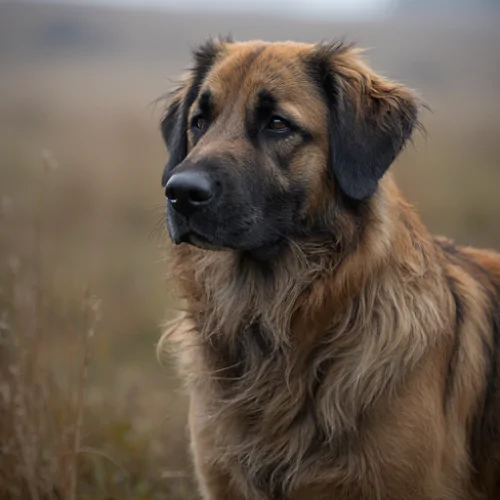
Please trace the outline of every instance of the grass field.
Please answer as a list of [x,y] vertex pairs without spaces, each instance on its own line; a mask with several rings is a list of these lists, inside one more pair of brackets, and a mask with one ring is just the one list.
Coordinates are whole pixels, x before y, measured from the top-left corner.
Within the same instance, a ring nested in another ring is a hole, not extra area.
[[[136,121],[133,142],[124,130],[118,130],[116,140],[124,142],[117,160],[111,160],[114,145],[102,162],[55,159],[55,154],[34,144],[2,142],[2,210],[0,218],[1,263],[0,284],[1,381],[0,418],[0,498],[73,498],[76,490],[79,498],[166,498],[188,498],[189,476],[184,427],[184,401],[169,366],[161,367],[154,354],[161,323],[169,316],[169,292],[163,278],[163,227],[157,225],[163,217],[161,188],[155,201],[142,201],[139,194],[144,174],[139,175],[132,153],[143,150],[151,158],[144,132]],[[120,166],[120,171],[110,175],[108,161]],[[88,143],[104,154],[96,139]]]
[[[253,24],[237,18],[191,19],[172,15],[6,4],[0,6],[0,346],[0,499],[188,499],[195,498],[185,430],[186,400],[170,360],[159,364],[154,351],[163,324],[176,307],[164,275],[164,199],[159,180],[166,153],[157,128],[163,105],[153,105],[187,63],[187,46],[213,33],[232,31],[237,38],[287,38],[310,39],[353,33],[363,43],[379,47],[370,58],[386,72],[419,89],[435,111],[422,116],[428,137],[417,136],[396,166],[401,185],[433,231],[457,238],[458,242],[500,248],[500,140],[500,118],[498,49],[500,37],[492,20],[415,22],[408,20],[346,25],[291,22],[286,25],[268,19]],[[59,19],[91,25],[93,36],[62,43],[46,36]],[[83,42],[91,40],[104,44],[98,49]]]

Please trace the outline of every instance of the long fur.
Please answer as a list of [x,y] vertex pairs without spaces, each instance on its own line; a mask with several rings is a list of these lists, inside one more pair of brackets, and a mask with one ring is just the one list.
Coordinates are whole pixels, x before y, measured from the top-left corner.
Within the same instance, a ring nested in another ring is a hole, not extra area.
[[[380,182],[375,194],[357,206],[358,216],[340,208],[338,199],[324,199],[320,225],[329,230],[318,235],[291,238],[279,257],[262,264],[237,251],[210,252],[182,244],[169,250],[169,267],[179,295],[185,299],[185,311],[164,333],[159,348],[176,346],[191,400],[190,422],[196,467],[204,498],[212,500],[327,499],[498,499],[498,369],[500,258],[496,254],[457,248],[445,240],[436,240],[429,235],[414,210],[402,197],[389,173]],[[344,71],[364,75],[361,85],[371,85],[372,73],[346,60]]]

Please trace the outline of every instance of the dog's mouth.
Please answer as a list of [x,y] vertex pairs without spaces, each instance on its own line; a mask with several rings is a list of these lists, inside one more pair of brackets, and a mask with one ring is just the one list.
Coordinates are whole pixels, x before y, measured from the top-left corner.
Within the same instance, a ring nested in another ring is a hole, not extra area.
[[232,244],[230,245],[219,244],[200,234],[193,231],[189,231],[183,235],[178,241],[178,243],[185,243],[204,250],[213,251],[233,250],[242,252],[252,257],[257,260],[269,260],[279,253],[283,246],[284,240],[280,238],[275,241],[266,243],[262,245],[251,247],[241,246]]
[[227,250],[229,249],[224,246],[216,244],[205,237],[196,232],[190,231],[182,236],[179,243],[186,243],[201,249],[214,251]]

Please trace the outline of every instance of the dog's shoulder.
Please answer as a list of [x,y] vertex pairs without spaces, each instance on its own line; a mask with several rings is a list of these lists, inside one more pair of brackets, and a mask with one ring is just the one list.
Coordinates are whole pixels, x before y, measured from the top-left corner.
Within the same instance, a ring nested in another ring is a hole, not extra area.
[[484,284],[490,284],[493,289],[491,291],[496,292],[500,300],[500,253],[492,250],[458,245],[453,241],[447,238],[439,237],[435,237],[434,240],[436,244],[442,251],[446,263],[457,266],[469,273]]

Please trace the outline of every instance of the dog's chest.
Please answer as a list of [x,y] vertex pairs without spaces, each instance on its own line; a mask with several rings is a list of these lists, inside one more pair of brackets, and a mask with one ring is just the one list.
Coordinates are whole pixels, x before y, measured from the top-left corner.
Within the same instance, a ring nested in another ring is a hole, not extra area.
[[268,395],[270,401],[260,406],[251,402],[238,401],[233,405],[226,404],[205,415],[207,429],[215,438],[214,454],[217,461],[240,485],[240,490],[250,492],[249,498],[262,499],[274,499],[285,498],[285,493],[292,490],[299,484],[310,465],[326,454],[326,448],[320,437],[320,430],[315,424],[310,404],[306,402],[298,403],[291,395],[287,398],[280,395],[277,402],[273,397],[274,390],[270,389]]
[[273,349],[268,335],[257,324],[245,329],[245,339],[230,353],[226,347],[211,345],[217,349],[219,365],[213,366],[220,374],[218,383],[212,386],[211,393],[200,395],[206,403],[205,411],[199,415],[204,431],[214,437],[214,459],[242,484],[242,489],[253,492],[252,498],[280,498],[306,475],[310,464],[316,463],[329,452],[315,414],[315,389],[317,385],[317,375],[310,373],[302,367],[290,365],[291,353],[281,349]]
[[[229,476],[230,482],[241,497],[250,500],[303,500],[312,498],[316,500],[329,500],[336,497],[348,500],[358,500],[363,497],[361,486],[356,478],[351,477],[352,471],[367,470],[367,465],[362,457],[347,452],[348,442],[340,440],[335,444],[329,443],[318,425],[310,404],[306,402],[295,415],[281,425],[266,421],[262,415],[244,411],[236,414],[225,414],[217,411],[204,417],[209,421],[205,430],[215,437],[215,443],[211,451],[213,463]],[[312,487],[317,488],[318,494],[314,497],[307,496],[303,492],[311,491]],[[367,488],[371,491],[375,491],[375,484],[369,484]],[[274,408],[263,408],[263,413],[274,410]],[[316,478],[320,478],[320,484],[315,485]]]
[[[358,407],[352,407],[340,398],[341,393],[331,391],[344,380],[347,367],[344,360],[318,356],[314,349],[299,359],[289,347],[273,348],[270,334],[257,325],[251,325],[236,345],[228,346],[222,338],[213,338],[195,363],[197,367],[204,366],[215,375],[208,385],[204,379],[195,390],[195,399],[203,403],[197,414],[197,431],[210,438],[210,461],[227,474],[242,493],[242,497],[254,500],[283,499],[295,499],[294,492],[304,490],[316,478],[327,474],[329,491],[338,491],[341,499],[362,498],[357,494],[359,486],[356,471],[378,469],[377,450],[371,450],[361,443],[362,435],[370,432],[370,427],[358,420]],[[376,483],[363,485],[371,491],[377,488]]]

